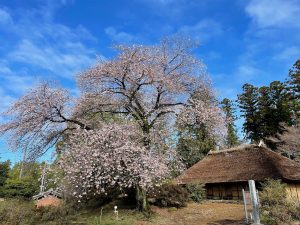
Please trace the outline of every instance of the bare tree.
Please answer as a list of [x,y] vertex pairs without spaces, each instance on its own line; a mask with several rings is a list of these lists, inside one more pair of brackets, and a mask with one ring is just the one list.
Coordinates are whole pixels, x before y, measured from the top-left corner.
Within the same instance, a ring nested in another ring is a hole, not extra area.
[[299,125],[292,126],[282,125],[283,129],[283,133],[279,133],[277,134],[273,137],[268,138],[268,142],[269,141],[275,144],[278,151],[297,161],[300,161],[300,129]]

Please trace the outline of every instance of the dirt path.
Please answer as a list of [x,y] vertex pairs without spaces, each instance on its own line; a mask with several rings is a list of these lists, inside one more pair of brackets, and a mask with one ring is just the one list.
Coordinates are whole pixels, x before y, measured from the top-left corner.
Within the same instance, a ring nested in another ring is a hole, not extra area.
[[243,204],[224,203],[206,202],[202,204],[191,203],[186,207],[181,209],[175,210],[156,208],[152,209],[159,215],[157,219],[150,223],[143,223],[146,225],[230,225],[228,224],[237,225],[243,225],[243,219],[244,217]]

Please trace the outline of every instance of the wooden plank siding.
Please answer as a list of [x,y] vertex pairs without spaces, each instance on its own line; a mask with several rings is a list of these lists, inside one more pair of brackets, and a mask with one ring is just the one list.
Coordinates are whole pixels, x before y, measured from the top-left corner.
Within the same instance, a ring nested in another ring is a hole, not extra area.
[[[207,200],[208,199],[223,200],[242,200],[242,190],[243,188],[246,192],[247,191],[249,190],[247,182],[239,182],[235,183],[227,183],[205,184]],[[288,183],[287,186],[287,196],[289,200],[293,201],[300,202],[300,184],[294,184]],[[255,185],[257,185],[258,190],[261,190],[261,186],[259,182]]]
[[207,198],[210,199],[215,199],[234,200],[242,200],[242,189],[246,190],[247,191],[249,189],[247,183],[245,182],[242,182],[238,183],[223,183],[211,184],[207,184],[205,185]]

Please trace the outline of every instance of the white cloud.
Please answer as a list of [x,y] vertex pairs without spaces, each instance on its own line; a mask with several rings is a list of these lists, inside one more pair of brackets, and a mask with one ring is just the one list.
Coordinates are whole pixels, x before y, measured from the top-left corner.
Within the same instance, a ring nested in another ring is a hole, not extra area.
[[12,23],[12,19],[9,13],[10,12],[8,12],[5,10],[0,8],[0,25],[3,24],[3,25],[7,25]]
[[200,40],[200,42],[206,42],[211,39],[218,36],[223,33],[223,29],[220,23],[217,22],[211,19],[204,19],[193,25],[187,25],[180,28],[178,32],[183,33],[193,37],[194,38]]
[[41,68],[49,71],[58,76],[69,78],[76,73],[80,71],[83,67],[87,67],[92,63],[95,58],[93,52],[87,49],[80,43],[65,42],[63,47],[58,45],[53,47],[49,45],[49,46],[42,47],[36,44],[29,40],[26,39],[21,41],[14,51],[13,51],[8,55],[11,60],[29,64],[33,66]]
[[256,78],[262,74],[260,70],[257,68],[253,66],[248,64],[243,64],[245,65],[239,65],[236,72],[236,75],[241,82],[248,82],[252,81]]
[[62,4],[66,4],[70,0],[57,2],[53,1],[45,1],[37,8],[24,9],[20,8],[13,11],[10,9],[0,9],[0,32],[2,31],[4,35],[9,34],[8,38],[4,38],[0,41],[2,46],[1,50],[0,71],[0,111],[5,110],[11,103],[39,81],[43,80],[72,78],[72,76],[93,63],[96,58],[96,54],[95,50],[86,44],[96,44],[97,40],[85,27],[79,24],[73,27],[69,27],[54,21],[55,11]]
[[141,2],[145,2],[153,4],[159,4],[166,5],[177,1],[175,0],[140,0]]
[[8,108],[10,104],[16,100],[17,99],[8,94],[2,89],[0,87],[0,100],[1,98],[0,105],[0,113],[4,111]]
[[[54,13],[59,4],[65,4],[62,2],[55,3],[48,2],[39,9],[35,8],[30,10],[20,9],[15,12],[16,19],[10,16],[6,11],[0,10],[0,15],[5,15],[6,20],[10,20],[11,26],[2,26],[2,30],[8,30],[10,34],[15,36],[16,42],[11,48],[7,47],[8,51],[6,53],[6,64],[3,70],[6,69],[16,62],[26,64],[28,68],[41,69],[52,76],[57,78],[61,77],[66,78],[70,78],[84,68],[85,68],[93,63],[96,57],[96,53],[92,48],[88,47],[84,44],[86,41],[95,43],[97,40],[86,28],[79,24],[75,28],[71,28],[62,24],[57,23],[53,21]],[[13,71],[17,74],[19,71]]]
[[2,74],[7,74],[12,72],[10,68],[4,64],[0,63],[0,78]]
[[117,30],[115,27],[109,26],[111,27],[108,27],[104,30],[107,35],[114,41],[120,43],[129,43],[137,39],[136,38],[136,37],[126,32],[118,31]]
[[290,46],[285,48],[273,57],[274,59],[288,61],[288,63],[291,59],[294,62],[299,58],[300,54],[300,47],[294,46]]
[[249,4],[245,8],[246,11],[253,20],[258,26],[263,28],[272,27],[281,27],[300,26],[299,19],[300,21],[300,5],[298,0],[275,0],[269,1],[271,0],[251,0]]

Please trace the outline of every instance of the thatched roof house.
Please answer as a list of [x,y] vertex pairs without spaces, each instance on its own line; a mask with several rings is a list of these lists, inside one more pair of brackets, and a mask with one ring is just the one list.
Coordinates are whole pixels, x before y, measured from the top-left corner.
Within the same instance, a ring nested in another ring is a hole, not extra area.
[[236,148],[211,152],[203,159],[187,170],[176,179],[179,184],[196,183],[202,183],[206,185],[207,193],[208,198],[239,199],[242,197],[241,192],[242,188],[247,189],[247,180],[253,180],[260,182],[268,178],[276,179],[280,179],[284,182],[287,183],[293,194],[300,198],[300,163],[294,161],[280,155],[264,147],[259,147],[256,145],[243,145]]

